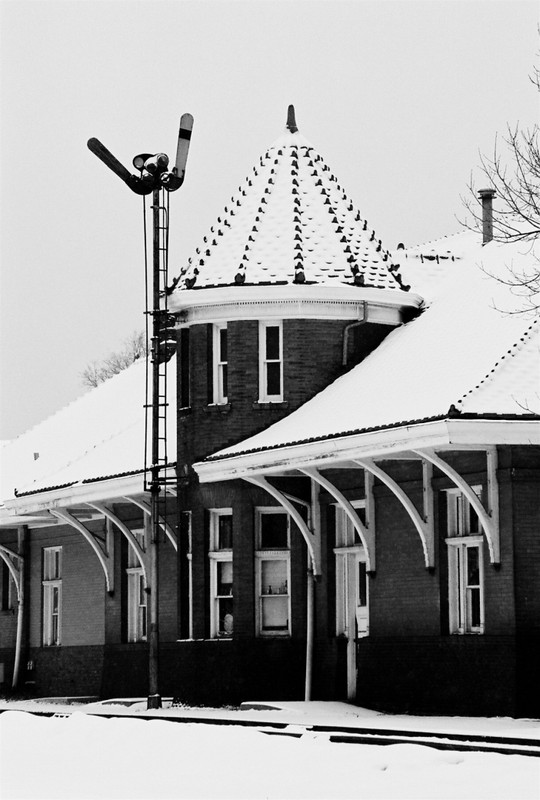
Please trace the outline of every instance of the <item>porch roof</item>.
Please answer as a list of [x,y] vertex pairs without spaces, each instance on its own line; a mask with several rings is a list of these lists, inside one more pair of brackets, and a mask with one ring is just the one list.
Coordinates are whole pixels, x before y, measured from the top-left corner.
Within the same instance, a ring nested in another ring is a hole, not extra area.
[[[146,372],[144,358],[86,393],[48,418],[3,446],[1,453],[0,476],[0,499],[6,503],[18,496],[68,488],[76,484],[108,481],[122,477],[130,478],[130,485],[135,482],[143,484],[145,441],[145,396]],[[175,394],[175,362],[171,361],[168,367],[169,379],[168,431],[174,443],[176,435]]]

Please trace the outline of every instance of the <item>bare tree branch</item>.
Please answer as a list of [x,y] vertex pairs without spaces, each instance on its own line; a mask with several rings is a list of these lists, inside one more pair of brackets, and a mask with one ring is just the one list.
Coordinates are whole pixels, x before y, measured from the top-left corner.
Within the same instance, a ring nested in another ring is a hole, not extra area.
[[[468,218],[459,220],[463,226],[474,231],[482,231],[482,207],[478,195],[479,189],[490,187],[495,190],[493,206],[493,238],[498,241],[511,242],[532,242],[540,236],[540,129],[537,123],[531,129],[521,129],[518,123],[513,127],[509,124],[503,137],[496,136],[492,155],[479,154],[479,176],[475,181],[471,175],[466,195],[461,198]],[[540,310],[540,259],[532,252],[532,245],[530,262],[525,271],[509,266],[507,278],[496,276],[500,282],[513,288],[516,294],[524,297],[528,310]],[[540,93],[540,67],[535,66],[529,80]]]
[[106,380],[122,371],[140,358],[146,357],[147,351],[144,332],[134,332],[124,341],[122,350],[114,352],[100,362],[94,361],[87,365],[81,374],[81,378],[83,385],[90,387],[95,387]]

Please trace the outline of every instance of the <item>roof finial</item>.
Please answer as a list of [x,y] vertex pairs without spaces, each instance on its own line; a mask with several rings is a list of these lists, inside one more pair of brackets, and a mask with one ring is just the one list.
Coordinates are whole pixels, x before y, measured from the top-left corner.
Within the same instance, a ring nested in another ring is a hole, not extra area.
[[296,124],[294,105],[289,105],[288,108],[287,123],[287,129],[292,133],[298,132],[298,128]]

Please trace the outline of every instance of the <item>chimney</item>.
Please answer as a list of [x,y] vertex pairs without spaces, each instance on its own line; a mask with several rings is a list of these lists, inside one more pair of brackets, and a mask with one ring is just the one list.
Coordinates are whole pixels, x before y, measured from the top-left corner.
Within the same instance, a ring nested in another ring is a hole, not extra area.
[[489,188],[479,190],[478,193],[481,199],[482,205],[482,221],[483,245],[493,240],[493,198],[496,193],[494,189]]

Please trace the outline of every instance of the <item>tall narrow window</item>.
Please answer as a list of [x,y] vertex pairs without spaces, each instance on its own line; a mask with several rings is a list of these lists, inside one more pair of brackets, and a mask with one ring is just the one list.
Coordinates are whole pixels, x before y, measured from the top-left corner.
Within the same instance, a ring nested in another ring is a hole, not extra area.
[[61,644],[62,589],[62,547],[45,547],[43,551],[42,578],[43,600],[43,629],[42,641],[44,646],[57,646]]
[[[127,602],[128,610],[128,626],[127,637],[129,642],[145,641],[147,637],[147,597],[144,573],[136,551],[130,546],[128,550],[127,572],[127,580],[128,598]],[[145,533],[144,528],[132,530],[132,534],[144,551],[145,548]]]
[[217,404],[223,404],[227,403],[228,397],[228,358],[227,335],[227,324],[216,325],[213,326],[213,402]]
[[[477,514],[463,494],[456,490],[448,490],[447,495],[447,531],[448,569],[449,625],[450,633],[467,634],[484,632],[483,541]],[[481,487],[472,487],[476,494],[480,497]]]
[[290,577],[290,523],[289,516],[281,510],[271,507],[256,509],[256,534],[257,540],[256,563],[256,599],[257,635],[262,636],[287,636],[291,634]]
[[[368,589],[365,551],[358,539],[353,524],[343,509],[336,505],[336,545],[334,549],[336,573],[336,634],[341,635],[354,639],[369,635],[369,618]],[[364,521],[365,509],[365,501],[357,501],[352,504],[361,520]]]
[[232,636],[233,632],[233,550],[232,509],[215,509],[210,511],[210,550],[209,554],[211,571],[211,593],[210,622],[212,638],[227,638]]
[[260,395],[260,402],[278,402],[283,400],[283,358],[282,335],[282,322],[261,322],[259,330],[259,361]]

